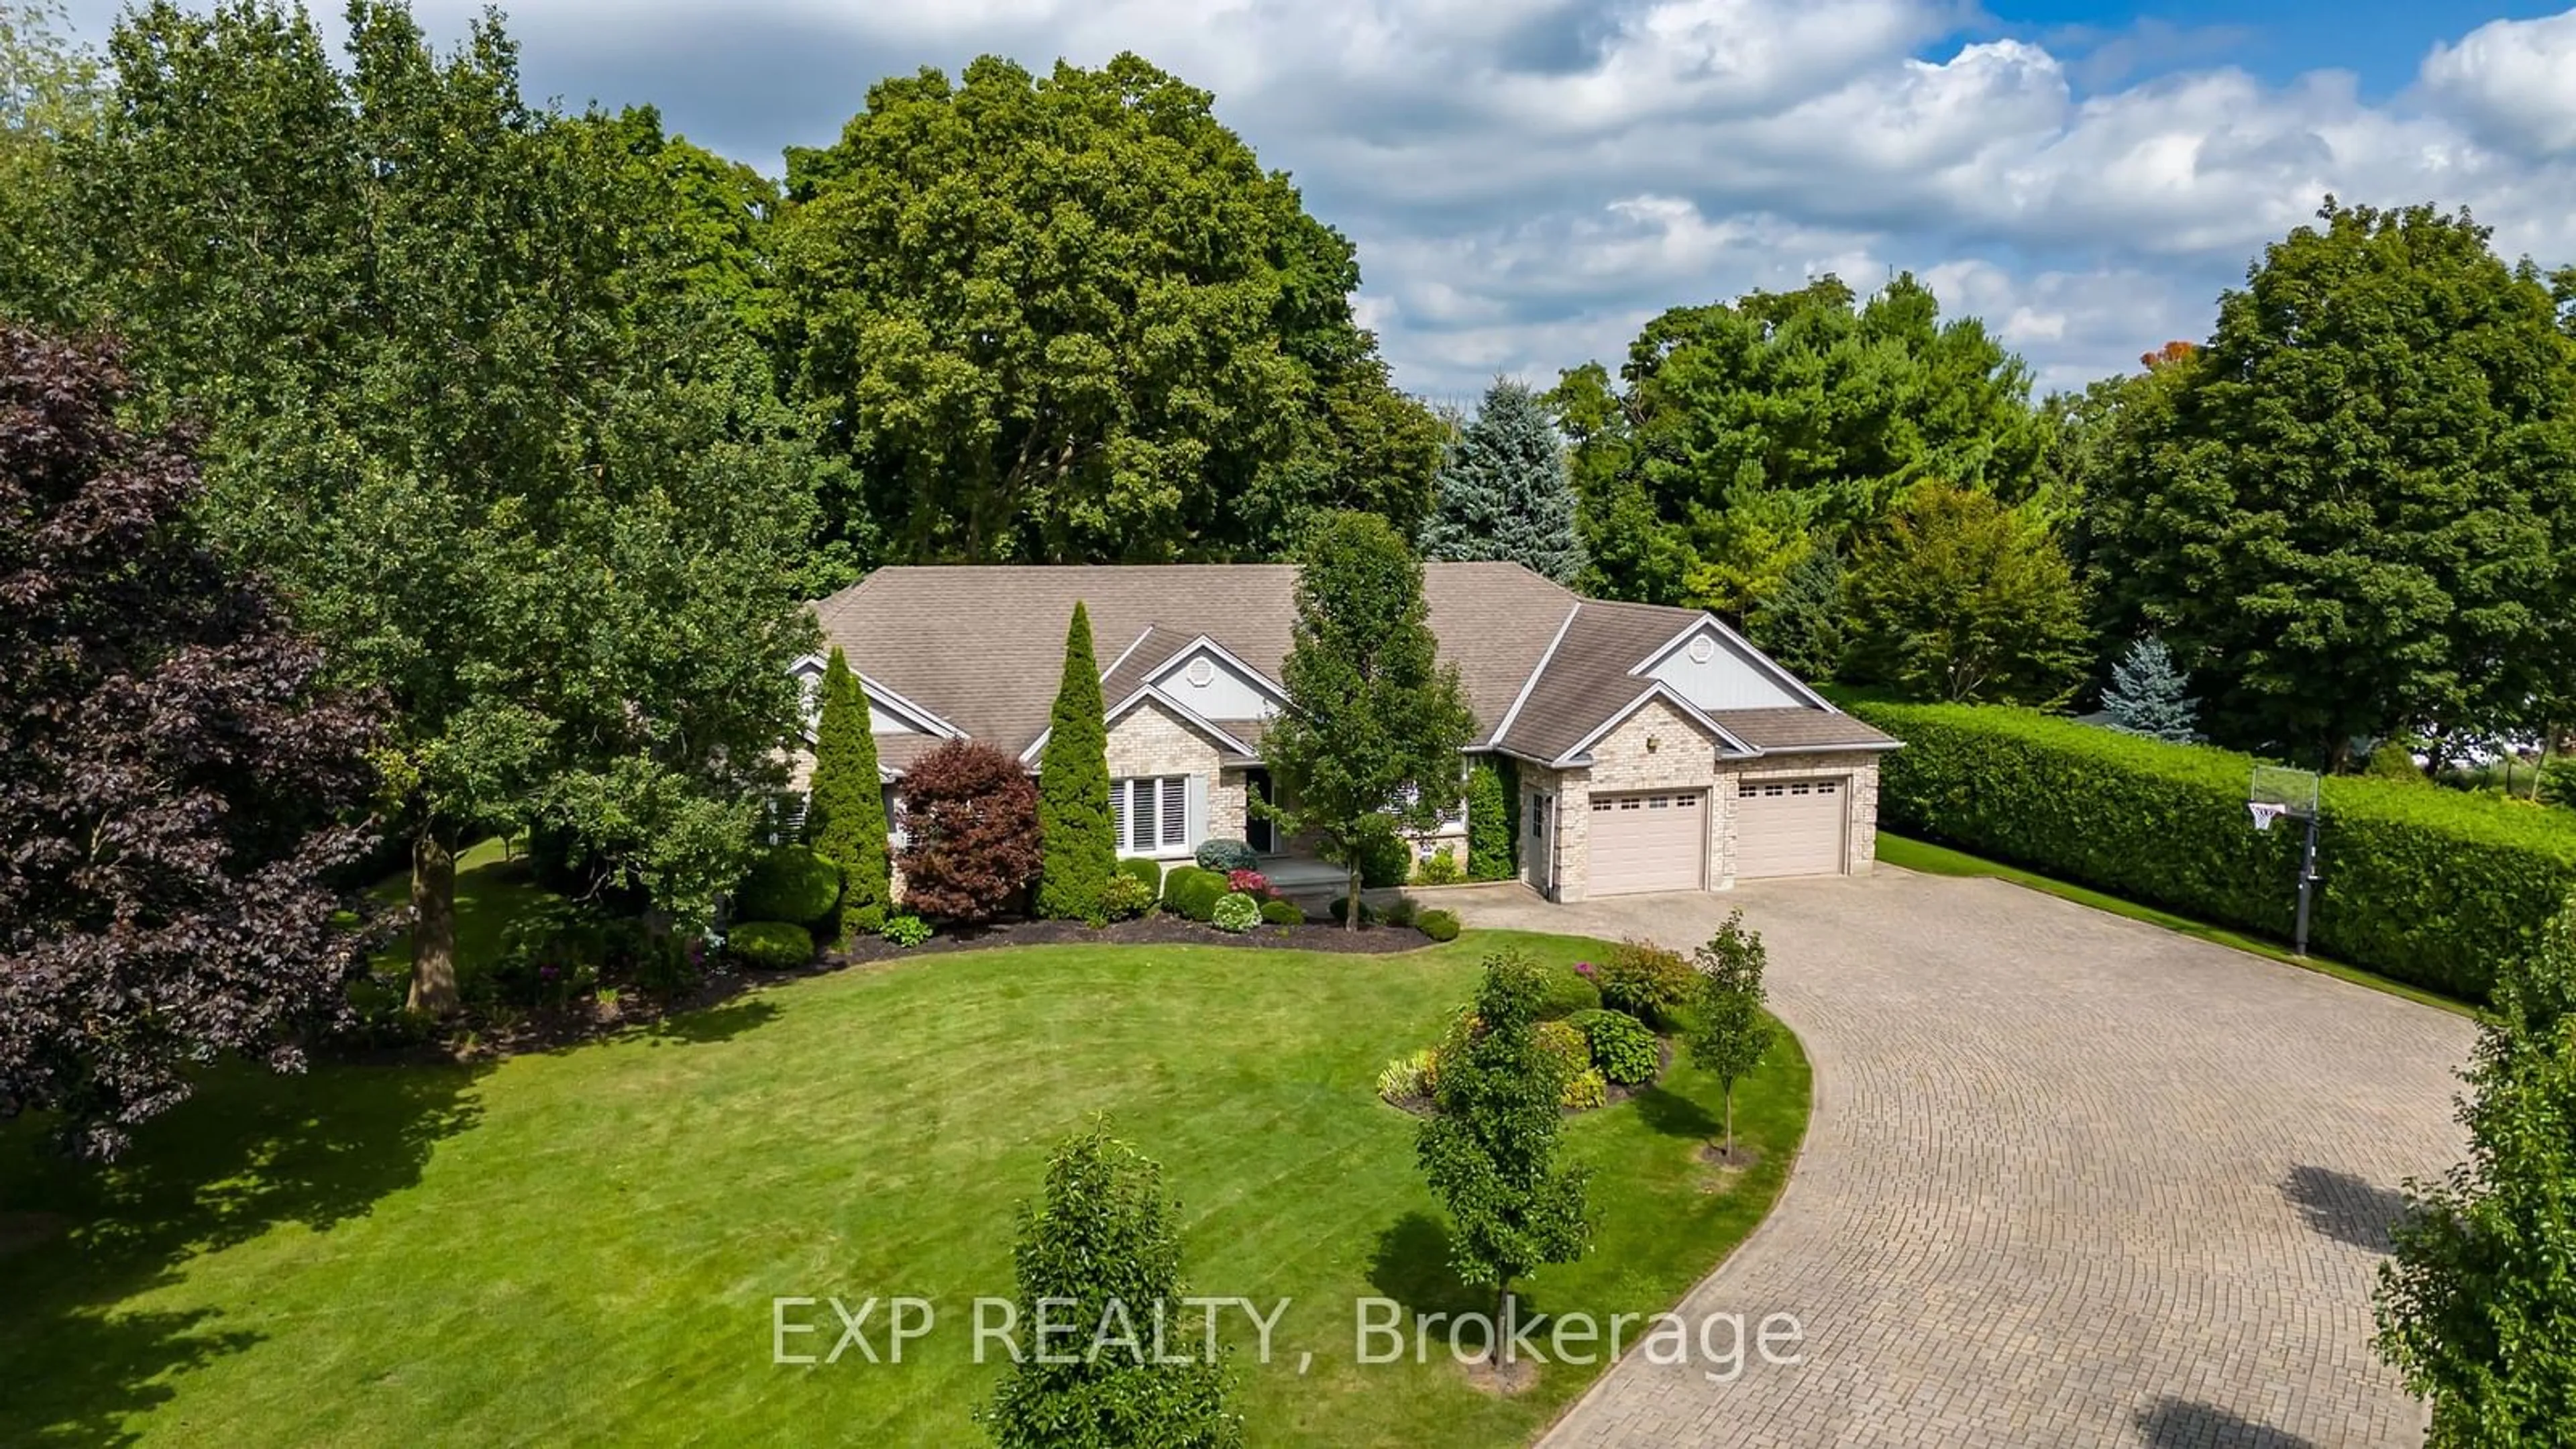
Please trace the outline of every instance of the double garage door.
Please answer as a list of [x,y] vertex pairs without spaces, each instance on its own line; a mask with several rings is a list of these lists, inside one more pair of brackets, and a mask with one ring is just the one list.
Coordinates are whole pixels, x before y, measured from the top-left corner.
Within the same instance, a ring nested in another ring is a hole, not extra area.
[[[1589,893],[1596,896],[1701,889],[1709,830],[1707,793],[1700,791],[1598,793],[1589,800]],[[1834,874],[1844,871],[1848,779],[1832,776],[1822,779],[1746,781],[1739,785],[1736,804],[1737,879]]]

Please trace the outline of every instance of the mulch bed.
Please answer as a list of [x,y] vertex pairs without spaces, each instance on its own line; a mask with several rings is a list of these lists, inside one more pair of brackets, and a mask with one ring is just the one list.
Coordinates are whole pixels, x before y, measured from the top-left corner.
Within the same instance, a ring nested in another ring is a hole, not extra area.
[[629,989],[610,1005],[586,998],[557,1009],[535,1009],[498,1016],[473,1006],[424,1040],[340,1048],[338,1057],[362,1062],[487,1061],[635,1033],[693,1038],[707,1034],[685,1019],[770,984],[925,955],[1037,945],[1187,945],[1355,954],[1392,954],[1433,944],[1415,928],[1379,925],[1354,932],[1328,921],[1286,926],[1264,924],[1243,935],[1159,913],[1096,928],[1069,921],[1011,920],[944,931],[919,946],[902,948],[874,936],[796,970],[748,972],[718,965],[696,989],[670,998],[650,998]]
[[1354,931],[1328,921],[1289,926],[1262,925],[1240,935],[1163,912],[1094,928],[1080,922],[1047,920],[1000,921],[977,927],[953,928],[916,947],[898,947],[879,938],[868,938],[828,959],[830,964],[867,964],[940,952],[1034,945],[1190,945],[1387,955],[1433,944],[1416,929],[1381,925]]

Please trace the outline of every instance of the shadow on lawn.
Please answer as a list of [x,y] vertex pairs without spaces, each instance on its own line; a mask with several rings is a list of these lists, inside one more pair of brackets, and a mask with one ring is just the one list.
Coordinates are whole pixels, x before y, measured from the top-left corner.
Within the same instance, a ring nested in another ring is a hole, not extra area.
[[220,1310],[122,1311],[132,1297],[176,1281],[189,1260],[293,1223],[319,1233],[369,1213],[384,1196],[417,1183],[437,1141],[472,1128],[481,1111],[471,1089],[481,1066],[330,1067],[305,1076],[275,1077],[248,1068],[219,1071],[191,1102],[139,1130],[125,1159],[102,1169],[55,1156],[35,1123],[24,1123],[0,1138],[0,1214],[41,1214],[68,1224],[61,1237],[0,1257],[10,1312],[0,1319],[0,1443],[121,1445],[138,1437],[122,1421],[170,1399],[175,1391],[165,1380],[256,1344],[259,1333],[224,1327]]
[[757,998],[748,998],[659,1018],[642,1033],[648,1042],[705,1044],[724,1041],[768,1023],[781,1013],[773,1002]]
[[1636,1092],[1631,1099],[1642,1122],[1659,1135],[1697,1139],[1714,1139],[1723,1132],[1723,1123],[1698,1103],[1658,1085],[1648,1085]]

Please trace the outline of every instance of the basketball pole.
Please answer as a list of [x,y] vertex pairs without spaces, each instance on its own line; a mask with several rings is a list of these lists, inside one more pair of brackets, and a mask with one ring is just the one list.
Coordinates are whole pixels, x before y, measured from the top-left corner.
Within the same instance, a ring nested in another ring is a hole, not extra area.
[[2299,876],[2294,942],[2294,956],[2304,959],[2307,955],[2312,886],[2317,878],[2318,810],[2312,809],[2305,814],[2305,836]]

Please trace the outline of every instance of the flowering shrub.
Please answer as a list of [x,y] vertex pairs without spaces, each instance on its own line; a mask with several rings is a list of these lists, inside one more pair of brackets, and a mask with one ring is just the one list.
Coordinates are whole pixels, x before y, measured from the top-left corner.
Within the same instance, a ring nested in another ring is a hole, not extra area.
[[1248,869],[1239,869],[1228,872],[1228,882],[1230,890],[1261,898],[1267,897],[1271,890],[1270,883],[1265,875],[1258,870]]
[[1235,933],[1248,932],[1261,922],[1261,905],[1253,896],[1235,891],[1222,897],[1214,904],[1210,918],[1211,922],[1220,929]]

